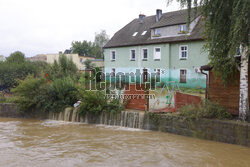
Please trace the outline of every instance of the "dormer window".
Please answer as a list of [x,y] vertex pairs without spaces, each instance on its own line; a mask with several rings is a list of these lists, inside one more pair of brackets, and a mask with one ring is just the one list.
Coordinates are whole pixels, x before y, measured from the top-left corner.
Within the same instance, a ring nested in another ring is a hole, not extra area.
[[187,32],[187,25],[185,23],[184,25],[180,25],[180,32]]
[[161,36],[161,33],[160,28],[159,30],[158,28],[154,30],[154,35],[157,36]]
[[136,37],[135,36],[139,33],[137,32],[135,32],[132,36]]
[[147,32],[148,31],[143,31],[142,35],[141,33],[142,36],[146,34]]

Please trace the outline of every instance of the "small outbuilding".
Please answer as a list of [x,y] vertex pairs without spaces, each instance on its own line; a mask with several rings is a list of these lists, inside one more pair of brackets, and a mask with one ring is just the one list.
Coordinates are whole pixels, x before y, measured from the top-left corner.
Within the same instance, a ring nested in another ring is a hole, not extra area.
[[[220,77],[215,75],[211,67],[207,65],[203,66],[201,66],[200,71],[205,75],[207,75],[207,82],[206,91],[206,98],[210,100],[219,104],[227,109],[227,111],[234,115],[238,115],[239,111],[238,112],[239,106],[239,92],[240,74],[238,73],[236,74],[235,79],[230,82],[226,84],[224,84]],[[208,71],[208,75],[207,73],[203,73],[203,71]],[[249,91],[250,93],[250,88]],[[250,96],[249,99],[250,100]],[[250,101],[249,102],[250,105]]]

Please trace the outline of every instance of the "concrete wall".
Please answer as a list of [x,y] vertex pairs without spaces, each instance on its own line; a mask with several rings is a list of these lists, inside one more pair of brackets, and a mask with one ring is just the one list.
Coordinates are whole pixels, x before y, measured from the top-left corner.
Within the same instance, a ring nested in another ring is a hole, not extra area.
[[4,117],[17,118],[31,118],[44,119],[48,118],[48,114],[40,112],[31,112],[27,113],[20,111],[19,110],[17,106],[17,105],[9,103],[1,103],[0,106],[0,117]]
[[[105,49],[104,56],[105,54],[105,63],[104,61],[105,68],[105,72],[110,73],[112,68],[116,68],[116,72],[121,72],[125,73],[136,72],[136,69],[140,69],[141,73],[144,68],[147,68],[149,73],[154,72],[156,68],[161,70],[161,82],[176,81],[182,87],[190,87],[195,88],[199,87],[204,88],[206,87],[206,80],[205,75],[195,72],[195,69],[200,67],[200,66],[208,63],[208,54],[202,51],[202,48],[205,43],[200,41],[196,42],[188,42],[169,44],[147,45],[142,46],[126,47]],[[179,47],[182,45],[188,45],[188,58],[185,60],[179,60]],[[180,69],[187,69],[187,83],[179,83],[180,77]],[[161,47],[161,60],[154,60],[154,47]],[[148,48],[148,57],[147,61],[142,60],[142,49]],[[135,48],[136,52],[136,57],[135,61],[130,61],[130,50]],[[116,60],[111,62],[110,55],[112,50],[116,51]]]
[[179,117],[171,115],[157,114],[148,114],[143,118],[146,122],[143,127],[143,129],[172,133],[185,136],[194,137],[202,139],[217,141],[226,143],[244,145],[250,147],[250,123],[245,123],[233,121],[212,120],[208,119],[189,120]]

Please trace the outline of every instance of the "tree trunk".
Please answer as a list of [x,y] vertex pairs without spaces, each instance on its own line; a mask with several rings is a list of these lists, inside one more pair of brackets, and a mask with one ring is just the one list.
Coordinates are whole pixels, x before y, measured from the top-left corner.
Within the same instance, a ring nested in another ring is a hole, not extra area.
[[239,119],[243,121],[249,120],[250,118],[249,113],[249,109],[248,92],[248,57],[248,46],[244,46],[242,49],[240,71],[240,87],[239,104]]

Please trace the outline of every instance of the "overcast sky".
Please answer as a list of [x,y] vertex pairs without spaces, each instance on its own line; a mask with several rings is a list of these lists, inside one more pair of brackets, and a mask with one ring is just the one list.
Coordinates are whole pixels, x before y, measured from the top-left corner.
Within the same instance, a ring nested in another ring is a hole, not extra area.
[[22,51],[28,57],[43,53],[57,53],[71,47],[71,41],[81,40],[94,40],[95,32],[98,32],[103,29],[106,30],[108,35],[112,36],[117,31],[130,22],[132,19],[137,18],[140,13],[147,15],[154,15],[157,8],[161,9],[165,12],[172,11],[180,9],[179,4],[174,2],[169,6],[167,6],[167,0],[0,0],[0,55],[9,56],[9,54],[17,50]]

